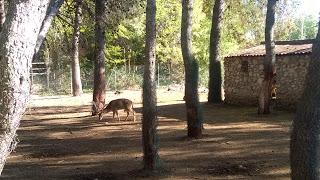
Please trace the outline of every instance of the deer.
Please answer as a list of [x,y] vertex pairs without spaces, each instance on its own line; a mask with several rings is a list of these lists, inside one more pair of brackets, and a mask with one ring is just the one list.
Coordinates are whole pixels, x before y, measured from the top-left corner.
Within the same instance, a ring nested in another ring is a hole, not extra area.
[[[133,103],[131,100],[122,98],[121,99],[117,99],[110,101],[108,105],[104,107],[104,108],[101,112],[97,113],[99,114],[99,120],[102,120],[104,111],[106,113],[113,111],[113,119],[115,119],[115,113],[117,116],[119,122],[120,120],[120,118],[118,114],[118,110],[124,109],[124,111],[128,113],[127,114],[125,121],[127,120],[130,113],[131,111],[133,114],[133,120],[135,123],[135,112],[133,108]],[[93,101],[93,105],[97,108],[95,103]]]

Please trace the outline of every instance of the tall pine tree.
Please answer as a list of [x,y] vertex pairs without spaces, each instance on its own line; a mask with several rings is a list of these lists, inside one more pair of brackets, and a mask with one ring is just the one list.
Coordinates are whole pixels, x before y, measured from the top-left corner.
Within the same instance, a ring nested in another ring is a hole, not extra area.
[[222,102],[222,84],[221,63],[220,47],[221,35],[221,27],[223,15],[224,0],[215,0],[215,2],[213,10],[211,30],[210,38],[209,65],[209,85],[208,102],[213,103],[218,103]]
[[28,1],[14,0],[9,1],[8,11],[4,25],[0,35],[0,75],[1,79],[0,84],[0,160],[0,174],[2,172],[6,159],[10,153],[15,147],[17,143],[16,138],[16,132],[19,126],[21,117],[25,111],[30,95],[30,71],[34,50],[41,26],[46,14],[50,1],[48,0],[32,0]]
[[82,7],[82,0],[75,0],[74,3],[75,11],[74,26],[74,30],[72,46],[72,61],[71,65],[72,73],[72,92],[73,96],[80,96],[82,93],[82,87],[80,69],[79,54],[79,50],[80,30],[81,21]]
[[266,23],[265,30],[265,43],[266,55],[264,61],[264,78],[262,83],[261,86],[259,97],[259,101],[258,114],[269,114],[270,112],[271,92],[273,83],[275,82],[276,69],[275,68],[276,55],[275,54],[274,31],[275,15],[275,11],[277,0],[268,0],[267,7]]
[[145,50],[145,63],[144,68],[143,91],[143,108],[142,129],[143,151],[144,155],[143,157],[145,170],[156,170],[159,164],[158,146],[157,127],[157,110],[156,103],[157,105],[156,88],[155,72],[156,58],[155,50],[156,46],[156,0],[147,0],[146,15],[146,34],[145,41],[146,39]]
[[311,59],[306,77],[304,91],[299,103],[295,117],[293,121],[293,128],[291,136],[290,153],[291,171],[291,175],[293,180],[297,180],[306,179],[311,180],[320,179],[320,110],[320,23],[319,21],[317,37],[314,43],[313,43]]
[[105,56],[104,52],[105,46],[105,33],[106,25],[105,21],[106,9],[106,1],[104,0],[95,0],[95,40],[96,38],[95,47],[95,51],[94,72],[94,78],[93,99],[93,108],[92,115],[96,115],[102,112],[103,109],[105,104],[105,93],[106,89],[105,70]]
[[188,131],[188,137],[195,138],[200,138],[202,135],[202,113],[200,108],[198,92],[198,72],[199,70],[198,63],[193,55],[192,50],[192,13],[194,0],[182,0],[182,10],[181,33],[181,46],[184,63],[185,69],[185,97],[187,117]]

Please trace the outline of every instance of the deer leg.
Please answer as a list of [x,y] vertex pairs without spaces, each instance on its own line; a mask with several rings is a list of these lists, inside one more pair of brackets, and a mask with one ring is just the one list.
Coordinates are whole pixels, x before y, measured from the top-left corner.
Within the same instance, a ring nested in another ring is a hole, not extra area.
[[120,122],[120,117],[119,119],[118,111],[115,111],[119,122]]
[[101,121],[103,117],[103,114],[101,112],[99,115],[99,120]]
[[115,111],[113,111],[113,119],[115,119]]
[[132,110],[133,114],[133,122],[135,122],[135,112],[136,111]]
[[129,115],[129,111],[125,111],[127,112],[127,117],[126,115],[125,121],[126,121]]

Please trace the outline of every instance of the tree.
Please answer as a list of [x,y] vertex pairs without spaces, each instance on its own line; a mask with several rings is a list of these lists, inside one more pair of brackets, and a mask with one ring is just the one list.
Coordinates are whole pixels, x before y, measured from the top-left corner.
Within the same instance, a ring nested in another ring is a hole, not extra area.
[[224,0],[215,0],[214,9],[213,7],[212,25],[210,37],[210,46],[209,55],[210,53],[209,60],[210,61],[209,68],[209,85],[208,102],[214,103],[218,103],[222,102],[222,78],[221,69],[220,50],[221,28],[221,23],[223,16],[223,12]]
[[181,46],[185,69],[185,97],[187,117],[188,131],[188,137],[195,138],[200,138],[202,135],[202,115],[199,103],[198,90],[198,68],[199,70],[198,64],[192,53],[192,20],[193,0],[182,0],[182,9],[181,32]]
[[296,28],[295,19],[298,18],[297,13],[298,9],[301,8],[302,1],[300,0],[292,0],[288,1],[284,0],[278,0],[277,5],[275,12],[277,18],[276,19],[274,30],[274,36],[276,40],[288,40],[290,39],[290,35],[295,29]]
[[5,18],[5,13],[4,4],[4,0],[0,0],[0,31],[1,33],[3,22],[4,24]]
[[156,124],[157,118],[157,109],[156,104],[157,100],[156,95],[155,67],[156,63],[156,56],[155,52],[156,44],[156,0],[147,0],[146,15],[146,34],[145,41],[146,39],[145,49],[145,57],[146,59],[144,67],[143,92],[143,116],[142,121],[143,149],[144,155],[143,159],[144,163],[144,170],[155,170],[157,167],[159,162],[158,147],[157,128]]
[[305,85],[303,93],[298,104],[297,111],[295,117],[293,121],[293,129],[291,135],[290,152],[291,172],[291,176],[293,180],[307,179],[320,179],[320,174],[319,170],[320,166],[320,135],[320,93],[320,46],[320,23],[319,21],[317,36],[313,44],[312,51],[311,59],[305,81]]
[[180,39],[180,29],[181,19],[180,15],[181,11],[181,1],[175,1],[157,0],[157,15],[156,19],[157,25],[157,42],[156,46],[157,52],[157,61],[161,63],[165,63],[170,61],[175,64],[181,64],[182,56],[181,58]]
[[[43,45],[43,43],[50,28],[52,22],[54,18],[58,13],[60,8],[64,2],[64,0],[52,0],[50,3],[49,7],[50,7],[47,11],[46,15],[42,23],[38,36],[34,50],[33,58],[32,62],[33,62],[40,58],[41,55],[40,55],[39,51],[42,46],[44,52],[46,48],[48,50],[47,46]],[[49,65],[51,61],[50,58],[46,58],[45,60],[46,64],[47,78],[47,88],[49,88],[50,75],[49,74],[50,70],[50,66]],[[31,81],[34,79],[32,77]],[[31,84],[32,86],[33,82],[31,82]]]
[[291,40],[295,40],[300,39],[303,37],[305,39],[315,39],[317,34],[317,28],[316,23],[317,25],[317,19],[315,16],[309,15],[305,17],[295,18],[294,21],[294,29],[289,35],[289,39]]
[[75,9],[74,28],[73,40],[72,47],[72,61],[71,65],[72,73],[72,90],[73,96],[80,96],[82,93],[82,87],[80,70],[79,55],[79,49],[80,29],[81,22],[82,6],[82,0],[75,0],[74,5]]
[[0,84],[0,160],[0,175],[2,171],[7,157],[17,144],[16,136],[16,131],[19,126],[21,118],[26,108],[30,94],[30,71],[32,58],[34,53],[35,43],[37,39],[39,31],[46,14],[49,4],[49,0],[32,0],[28,1],[12,0],[9,3],[7,16],[1,33],[0,34],[0,63],[0,75],[1,79]]
[[52,22],[54,18],[57,14],[58,13],[60,8],[64,2],[64,0],[52,0],[50,3],[50,7],[47,12],[45,18],[42,23],[36,43],[34,57],[32,58],[35,58],[35,56],[38,52],[49,30]]
[[93,98],[93,102],[94,102],[92,115],[96,115],[102,111],[104,107],[105,101],[106,80],[105,79],[105,57],[104,53],[105,43],[105,33],[106,25],[105,27],[106,1],[104,0],[95,0],[95,36],[96,40],[95,45],[95,52],[94,73],[94,81]]
[[259,96],[259,101],[258,114],[269,114],[270,112],[271,88],[275,80],[276,71],[275,66],[276,57],[274,47],[275,49],[274,36],[273,38],[274,33],[275,11],[277,0],[268,0],[267,7],[266,23],[265,32],[265,44],[266,54],[263,64],[264,62],[264,78],[262,84],[261,83],[261,88]]

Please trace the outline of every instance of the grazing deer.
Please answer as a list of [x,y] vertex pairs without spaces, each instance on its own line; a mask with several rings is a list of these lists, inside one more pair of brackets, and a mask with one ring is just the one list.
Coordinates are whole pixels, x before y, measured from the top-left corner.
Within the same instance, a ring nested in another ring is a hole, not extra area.
[[123,111],[127,112],[127,115],[125,121],[126,121],[128,117],[130,112],[134,113],[133,114],[133,121],[135,121],[135,111],[133,109],[133,102],[131,100],[127,99],[117,99],[110,101],[108,105],[99,113],[99,120],[102,120],[103,113],[105,112],[107,113],[112,111],[113,113],[113,120],[115,117],[115,113],[117,116],[119,122],[120,120],[118,113],[118,110],[123,109],[125,110]]

